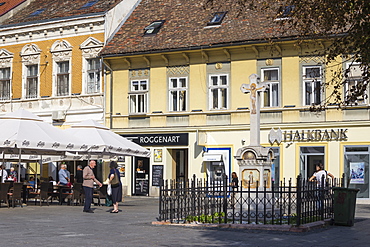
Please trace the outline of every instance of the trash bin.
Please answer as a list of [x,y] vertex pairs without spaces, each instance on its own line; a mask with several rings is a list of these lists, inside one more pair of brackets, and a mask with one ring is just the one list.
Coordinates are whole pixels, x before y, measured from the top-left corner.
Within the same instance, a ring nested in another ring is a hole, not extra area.
[[359,190],[360,189],[346,188],[339,187],[335,187],[333,188],[334,196],[334,224],[339,225],[349,226],[353,226],[354,225],[354,221],[356,202],[356,196]]

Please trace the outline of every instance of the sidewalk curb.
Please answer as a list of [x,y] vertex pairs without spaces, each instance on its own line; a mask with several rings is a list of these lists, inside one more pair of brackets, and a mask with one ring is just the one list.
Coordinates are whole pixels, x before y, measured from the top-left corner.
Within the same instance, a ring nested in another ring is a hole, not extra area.
[[329,220],[319,221],[306,224],[297,227],[289,225],[276,225],[242,224],[204,224],[200,223],[198,224],[194,223],[190,223],[186,224],[182,223],[177,224],[177,223],[164,222],[156,221],[152,222],[152,225],[161,226],[176,226],[196,228],[210,228],[231,229],[235,229],[258,230],[276,231],[291,232],[307,232],[314,229],[322,228],[330,224],[330,218]]

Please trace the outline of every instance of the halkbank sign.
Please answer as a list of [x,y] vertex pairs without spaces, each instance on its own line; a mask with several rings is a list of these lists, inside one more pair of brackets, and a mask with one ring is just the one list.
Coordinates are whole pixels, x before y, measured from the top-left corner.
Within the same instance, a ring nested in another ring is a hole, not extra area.
[[271,143],[275,142],[279,143],[284,142],[306,142],[311,141],[315,142],[322,141],[343,141],[348,139],[347,133],[348,129],[335,129],[313,130],[289,130],[283,131],[279,128],[276,132],[273,128],[269,134],[269,139]]
[[348,130],[349,129],[332,129],[328,130],[327,129],[323,130],[309,130],[283,131],[283,142],[289,142],[310,141],[340,141],[347,140],[348,138],[346,134]]

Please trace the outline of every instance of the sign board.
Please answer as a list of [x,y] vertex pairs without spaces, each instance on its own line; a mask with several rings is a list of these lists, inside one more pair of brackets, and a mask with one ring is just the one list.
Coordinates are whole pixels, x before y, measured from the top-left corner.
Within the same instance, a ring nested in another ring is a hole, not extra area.
[[128,135],[121,135],[124,137],[142,146],[187,146],[188,144],[188,133],[177,133],[175,134],[150,134]]
[[164,166],[162,165],[153,165],[152,168],[152,186],[160,186],[160,183],[163,178],[163,172]]

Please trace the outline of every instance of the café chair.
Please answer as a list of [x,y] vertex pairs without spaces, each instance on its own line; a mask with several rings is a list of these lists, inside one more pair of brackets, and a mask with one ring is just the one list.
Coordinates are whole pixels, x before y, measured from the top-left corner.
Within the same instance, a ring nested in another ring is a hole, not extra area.
[[38,198],[40,202],[40,206],[42,206],[42,202],[45,202],[45,199],[47,204],[49,207],[49,200],[51,200],[51,196],[49,193],[49,189],[51,185],[51,183],[49,182],[42,182],[40,186],[40,190],[33,192],[29,192],[30,194],[35,196],[35,206],[37,202],[37,200]]
[[[8,197],[9,197],[8,201],[12,200],[13,209],[15,206],[15,202],[18,201],[18,202],[23,208],[22,203],[23,198],[22,195],[22,191],[23,183],[14,183],[13,185],[13,189],[8,193]],[[9,209],[10,205],[8,202],[8,207]]]
[[8,194],[10,186],[10,183],[7,182],[5,183],[0,184],[0,208],[1,206],[1,202],[3,202],[9,205],[8,198]]

